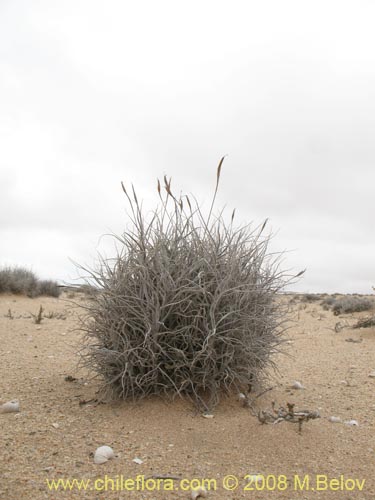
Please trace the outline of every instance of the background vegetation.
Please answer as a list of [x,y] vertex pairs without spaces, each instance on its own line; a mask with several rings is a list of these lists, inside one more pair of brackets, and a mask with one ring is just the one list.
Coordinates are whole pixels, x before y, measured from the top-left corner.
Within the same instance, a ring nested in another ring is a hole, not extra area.
[[57,282],[49,280],[39,280],[33,272],[21,267],[5,267],[0,270],[0,293],[7,293],[27,295],[29,297],[35,297],[43,295],[57,297],[60,295],[61,290],[58,285]]

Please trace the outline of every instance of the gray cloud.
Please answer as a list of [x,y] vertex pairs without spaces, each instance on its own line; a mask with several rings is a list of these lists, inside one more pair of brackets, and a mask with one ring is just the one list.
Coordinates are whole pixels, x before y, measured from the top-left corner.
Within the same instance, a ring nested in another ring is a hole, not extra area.
[[[94,258],[100,235],[110,230],[122,231],[126,224],[125,203],[119,181],[133,182],[148,209],[156,203],[155,178],[170,175],[177,191],[192,192],[207,204],[214,189],[216,167],[221,155],[226,154],[217,206],[237,207],[238,221],[259,223],[270,216],[270,226],[277,233],[271,246],[277,250],[292,249],[285,257],[285,266],[295,268],[309,267],[306,276],[295,288],[306,290],[369,292],[375,281],[372,209],[375,115],[375,36],[372,24],[375,6],[369,1],[320,2],[201,2],[135,2],[57,1],[28,2],[17,0],[0,5],[0,132],[2,144],[0,159],[0,263],[18,263],[32,266],[41,275],[69,279],[75,271],[67,257],[87,262]],[[111,243],[102,243],[103,250],[110,253]]]

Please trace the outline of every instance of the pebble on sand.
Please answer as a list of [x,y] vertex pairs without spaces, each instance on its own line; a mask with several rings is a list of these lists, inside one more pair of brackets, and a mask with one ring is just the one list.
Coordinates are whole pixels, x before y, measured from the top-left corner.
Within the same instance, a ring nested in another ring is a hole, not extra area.
[[306,388],[302,385],[302,383],[298,381],[294,381],[291,387],[294,389],[299,390]]
[[359,426],[359,424],[357,420],[353,419],[349,420],[344,422],[344,423],[349,426]]
[[0,406],[0,413],[10,413],[19,412],[20,410],[19,401],[17,400],[12,400],[10,401],[5,403]]
[[94,455],[94,462],[97,464],[102,464],[115,457],[114,452],[112,448],[108,446],[102,446],[97,448]]
[[334,423],[341,423],[341,419],[340,417],[332,416],[328,418],[329,422]]

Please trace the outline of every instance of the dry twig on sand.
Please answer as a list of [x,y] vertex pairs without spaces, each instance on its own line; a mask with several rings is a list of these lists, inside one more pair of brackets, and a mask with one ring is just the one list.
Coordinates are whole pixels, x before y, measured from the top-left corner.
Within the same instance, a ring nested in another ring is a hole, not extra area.
[[318,411],[302,410],[294,410],[295,404],[287,403],[287,409],[281,406],[277,411],[275,408],[275,401],[272,404],[272,411],[260,410],[258,414],[258,420],[263,424],[270,423],[277,424],[285,421],[293,423],[298,423],[299,427],[300,434],[302,430],[302,423],[310,420],[320,418],[320,415]]
[[352,328],[356,329],[359,328],[368,328],[375,327],[375,316],[371,316],[371,317],[362,318],[358,320],[358,321]]

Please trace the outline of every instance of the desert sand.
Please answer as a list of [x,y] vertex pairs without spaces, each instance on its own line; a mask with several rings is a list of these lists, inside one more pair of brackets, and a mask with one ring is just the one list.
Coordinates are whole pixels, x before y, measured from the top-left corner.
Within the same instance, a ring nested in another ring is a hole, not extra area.
[[[315,302],[305,303],[298,299],[291,304],[287,351],[288,355],[276,356],[280,373],[267,383],[272,389],[256,400],[256,409],[270,409],[272,400],[278,406],[294,403],[296,409],[318,410],[322,418],[304,423],[300,434],[296,423],[263,424],[236,397],[223,399],[210,418],[203,418],[188,401],[178,400],[171,402],[155,399],[139,402],[96,403],[99,382],[77,366],[80,341],[77,313],[68,300],[79,302],[85,299],[79,294],[69,299],[65,293],[59,298],[29,298],[7,295],[0,296],[0,403],[15,399],[20,401],[20,413],[0,413],[0,498],[6,500],[25,499],[189,499],[191,491],[111,491],[111,483],[107,492],[90,489],[95,480],[108,476],[122,482],[128,478],[162,476],[191,479],[216,479],[216,490],[209,491],[207,498],[220,500],[243,499],[304,499],[371,500],[375,499],[375,378],[368,375],[375,370],[375,328],[351,329],[352,325],[367,313],[343,314],[338,317]],[[60,479],[91,479],[87,490],[50,491],[45,480]],[[112,446],[116,457],[100,466],[94,463],[93,454],[100,445]],[[224,490],[223,481],[229,475],[238,477],[238,487],[233,491]],[[41,304],[49,318],[44,318],[40,325],[35,324],[31,313],[36,314]],[[250,482],[252,474],[262,474],[268,483]],[[289,388],[296,381],[301,382],[305,389],[296,390]],[[310,491],[299,487],[308,476]],[[328,419],[333,416],[339,417],[342,423],[331,423]],[[358,422],[358,427],[343,423],[353,419]],[[179,480],[174,479],[174,487],[178,488]],[[289,295],[280,300],[291,301]]]

